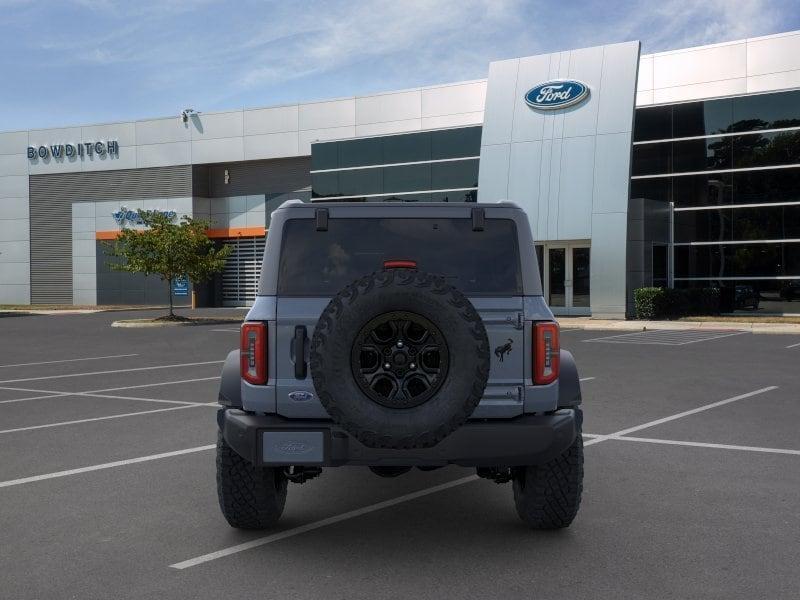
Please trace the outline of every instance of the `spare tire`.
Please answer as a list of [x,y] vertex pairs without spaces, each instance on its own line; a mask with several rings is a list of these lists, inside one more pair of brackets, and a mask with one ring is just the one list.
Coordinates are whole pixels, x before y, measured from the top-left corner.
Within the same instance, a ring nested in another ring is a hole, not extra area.
[[356,280],[334,296],[321,315],[313,335],[310,354],[310,369],[318,397],[334,421],[364,444],[374,448],[421,448],[433,446],[462,425],[478,405],[487,383],[490,365],[488,337],[481,318],[469,300],[441,277],[408,269],[388,269]]

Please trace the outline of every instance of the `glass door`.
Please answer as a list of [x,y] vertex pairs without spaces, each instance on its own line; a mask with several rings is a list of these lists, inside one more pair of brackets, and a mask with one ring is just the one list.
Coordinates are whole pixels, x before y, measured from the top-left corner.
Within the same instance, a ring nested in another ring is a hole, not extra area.
[[571,314],[590,314],[590,248],[587,246],[571,246],[571,272],[572,276],[571,297],[570,306],[573,310]]
[[566,261],[567,255],[566,248],[562,247],[550,247],[548,250],[548,259],[547,276],[548,284],[547,294],[548,304],[552,307],[567,307],[567,294]]
[[590,288],[590,246],[586,243],[571,242],[547,244],[537,247],[540,257],[540,272],[544,274],[543,286],[545,297],[554,314],[563,315],[591,315]]

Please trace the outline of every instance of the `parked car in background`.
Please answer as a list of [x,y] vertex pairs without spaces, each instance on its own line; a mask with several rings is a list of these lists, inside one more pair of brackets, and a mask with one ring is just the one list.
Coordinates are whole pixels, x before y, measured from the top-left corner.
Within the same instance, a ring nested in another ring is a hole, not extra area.
[[735,309],[743,309],[748,308],[753,310],[757,310],[759,306],[760,296],[753,286],[740,284],[735,287]]
[[800,300],[800,281],[794,280],[796,281],[788,281],[781,287],[780,294],[781,299],[785,301],[790,302],[794,300]]

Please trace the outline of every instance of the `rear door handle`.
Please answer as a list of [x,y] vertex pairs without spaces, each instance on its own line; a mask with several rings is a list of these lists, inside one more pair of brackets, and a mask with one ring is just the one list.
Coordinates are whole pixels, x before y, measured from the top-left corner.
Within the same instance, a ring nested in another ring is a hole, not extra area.
[[295,329],[293,344],[294,358],[294,373],[296,379],[305,379],[307,375],[307,367],[305,359],[305,349],[307,334],[305,326],[296,326]]

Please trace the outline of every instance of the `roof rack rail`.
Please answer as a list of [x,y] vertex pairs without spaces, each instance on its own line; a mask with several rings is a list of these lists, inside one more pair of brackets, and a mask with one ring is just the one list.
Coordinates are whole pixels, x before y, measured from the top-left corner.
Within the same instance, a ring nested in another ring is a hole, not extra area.
[[358,202],[366,202],[366,198],[348,198],[326,197],[311,198],[311,203],[335,203]]
[[[395,197],[378,200],[370,200],[370,198],[360,197],[341,198],[335,197],[319,197],[317,198],[312,198],[310,203],[354,203],[358,202],[363,203],[406,203],[410,204],[419,202],[418,200],[406,199],[399,197]],[[448,202],[443,202],[441,203],[445,204]]]

